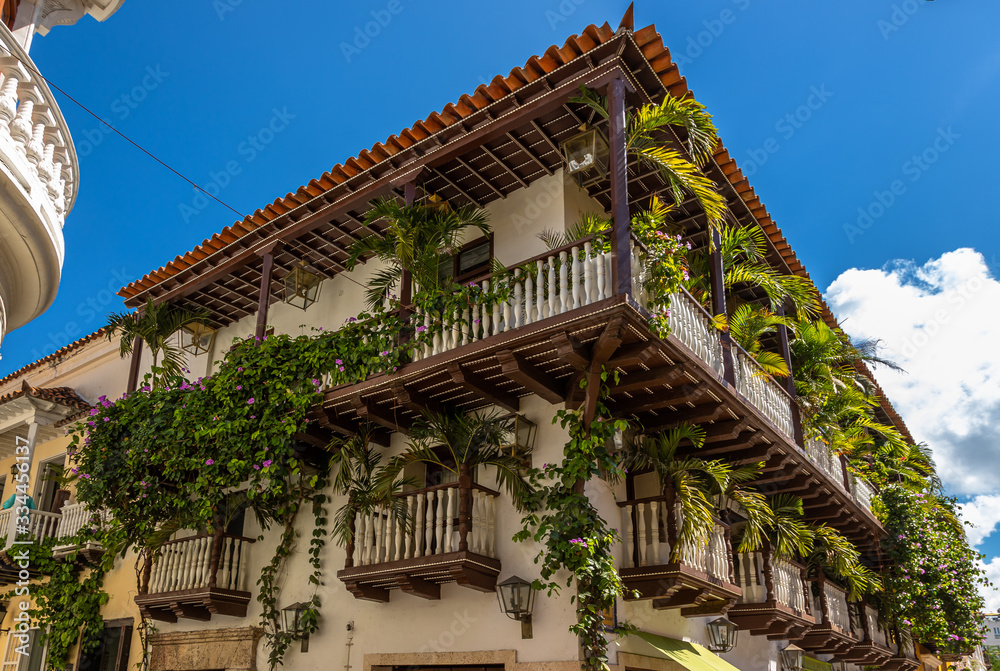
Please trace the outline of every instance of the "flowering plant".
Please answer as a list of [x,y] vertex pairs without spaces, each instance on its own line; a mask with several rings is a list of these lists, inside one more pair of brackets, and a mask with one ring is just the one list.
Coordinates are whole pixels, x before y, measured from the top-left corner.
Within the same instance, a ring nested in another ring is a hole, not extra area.
[[664,232],[672,208],[654,196],[649,208],[634,215],[632,219],[632,230],[644,250],[642,264],[639,270],[640,294],[645,304],[642,306],[650,311],[650,323],[662,338],[671,332],[669,323],[671,296],[679,291],[690,278],[686,254],[691,248],[690,242],[685,242],[682,235]]

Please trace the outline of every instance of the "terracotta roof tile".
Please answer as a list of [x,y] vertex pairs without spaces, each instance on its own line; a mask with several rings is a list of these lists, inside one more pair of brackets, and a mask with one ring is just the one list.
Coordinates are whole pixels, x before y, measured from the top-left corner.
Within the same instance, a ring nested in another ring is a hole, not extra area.
[[79,410],[85,410],[93,407],[78,395],[72,387],[57,387],[51,388],[33,387],[24,381],[22,389],[0,396],[0,405],[7,403],[21,397],[29,397],[36,398]]

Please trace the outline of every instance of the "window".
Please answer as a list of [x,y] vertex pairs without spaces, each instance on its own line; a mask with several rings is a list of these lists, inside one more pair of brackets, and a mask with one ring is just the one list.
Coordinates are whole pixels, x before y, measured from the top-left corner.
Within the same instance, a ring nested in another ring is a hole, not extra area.
[[[41,671],[47,648],[40,642],[39,629],[29,629],[28,634],[28,642],[22,646],[22,641],[8,633],[6,640],[2,662],[0,668],[4,671]],[[26,649],[27,654],[23,654]]]
[[994,630],[994,634],[996,637],[1000,637],[1000,627],[994,627],[993,632]]
[[105,621],[105,627],[100,644],[94,651],[80,655],[77,666],[77,671],[128,671],[129,665],[129,653],[131,642],[133,623],[132,619]]
[[493,241],[492,236],[487,238],[481,238],[465,245],[454,255],[441,258],[438,268],[439,276],[442,280],[450,278],[457,282],[467,281],[484,274],[489,270],[493,254]]

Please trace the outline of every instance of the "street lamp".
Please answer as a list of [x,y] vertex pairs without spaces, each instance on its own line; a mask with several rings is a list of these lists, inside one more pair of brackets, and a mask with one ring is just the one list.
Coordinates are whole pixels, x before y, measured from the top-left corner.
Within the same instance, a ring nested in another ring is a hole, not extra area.
[[783,671],[803,671],[803,649],[794,644],[790,644],[785,648],[780,651],[781,663]]
[[309,632],[303,621],[303,616],[306,610],[306,604],[298,602],[285,607],[281,612],[281,622],[284,633],[289,634],[291,638],[301,640],[301,652],[307,652],[308,648]]
[[708,647],[710,651],[724,653],[732,650],[735,646],[737,641],[738,629],[736,625],[724,617],[721,617],[707,623],[708,637],[709,643]]
[[534,599],[534,591],[530,583],[516,576],[512,576],[497,585],[498,600],[503,611],[509,618],[521,622],[521,629],[522,639],[532,639],[532,614]]

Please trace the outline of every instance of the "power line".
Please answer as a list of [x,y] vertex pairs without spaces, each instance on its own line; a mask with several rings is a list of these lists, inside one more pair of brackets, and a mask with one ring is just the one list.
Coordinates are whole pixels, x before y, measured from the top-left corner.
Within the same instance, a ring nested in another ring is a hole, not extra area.
[[24,61],[4,45],[0,45],[4,50],[53,88],[58,91],[68,99],[107,127],[116,134],[193,187],[225,207],[244,220],[247,216],[209,192],[127,136],[53,82],[42,74],[32,63]]

